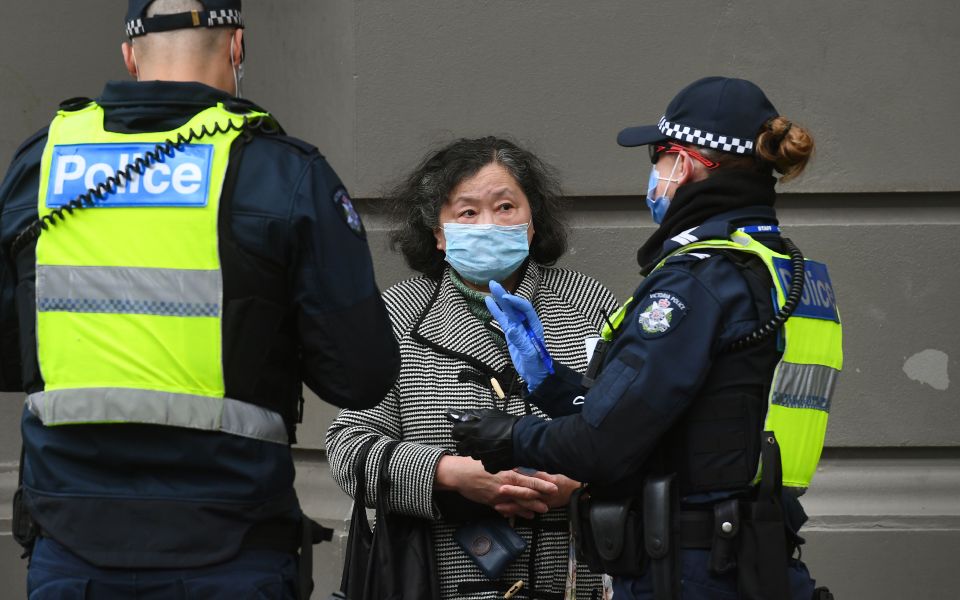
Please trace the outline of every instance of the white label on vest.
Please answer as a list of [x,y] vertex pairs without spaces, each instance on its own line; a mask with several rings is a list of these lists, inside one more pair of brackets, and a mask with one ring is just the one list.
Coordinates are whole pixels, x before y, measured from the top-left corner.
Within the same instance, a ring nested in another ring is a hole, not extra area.
[[[104,200],[95,200],[98,207],[202,207],[207,206],[213,146],[205,144],[190,144],[168,156],[160,154],[162,161],[153,164],[140,175],[131,169],[132,178],[116,188],[114,193],[105,195]],[[90,144],[56,145],[53,149],[46,201],[47,208],[60,207],[115,176],[117,172],[156,148],[156,144]]]

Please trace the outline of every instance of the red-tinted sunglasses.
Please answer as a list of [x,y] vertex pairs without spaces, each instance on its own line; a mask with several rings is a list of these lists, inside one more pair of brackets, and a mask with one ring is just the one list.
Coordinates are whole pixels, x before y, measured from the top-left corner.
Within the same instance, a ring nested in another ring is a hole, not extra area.
[[692,149],[669,142],[666,144],[651,144],[648,146],[651,163],[655,165],[663,154],[676,153],[683,151],[702,164],[709,169],[714,169],[719,167],[719,163],[709,159]]

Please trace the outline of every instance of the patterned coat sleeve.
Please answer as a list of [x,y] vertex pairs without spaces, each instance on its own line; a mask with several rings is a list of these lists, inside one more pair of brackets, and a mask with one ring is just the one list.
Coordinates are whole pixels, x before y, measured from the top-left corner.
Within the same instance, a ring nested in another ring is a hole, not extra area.
[[[396,383],[381,403],[374,408],[361,411],[341,410],[327,431],[326,447],[333,477],[339,486],[353,498],[356,485],[355,471],[357,454],[364,441],[372,437],[377,440],[371,448],[364,471],[367,484],[365,505],[373,508],[377,497],[377,486],[373,484],[378,476],[384,447],[389,441],[402,439],[400,420],[400,399]],[[395,450],[389,467],[390,491],[390,508],[401,513],[428,519],[438,518],[439,514],[433,502],[434,483],[437,464],[446,451],[436,447],[406,441],[402,441]],[[400,284],[384,293],[395,336],[400,340],[409,332],[416,315],[423,307],[428,297],[417,294],[424,280],[418,278],[409,285]],[[407,293],[397,291],[402,287]]]

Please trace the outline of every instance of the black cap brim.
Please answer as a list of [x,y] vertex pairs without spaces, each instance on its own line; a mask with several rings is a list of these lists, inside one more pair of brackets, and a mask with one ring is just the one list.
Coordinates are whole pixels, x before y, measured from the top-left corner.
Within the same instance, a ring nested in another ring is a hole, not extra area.
[[617,137],[617,142],[620,146],[627,147],[633,147],[647,145],[653,143],[664,141],[668,139],[659,129],[656,125],[629,127],[622,130]]

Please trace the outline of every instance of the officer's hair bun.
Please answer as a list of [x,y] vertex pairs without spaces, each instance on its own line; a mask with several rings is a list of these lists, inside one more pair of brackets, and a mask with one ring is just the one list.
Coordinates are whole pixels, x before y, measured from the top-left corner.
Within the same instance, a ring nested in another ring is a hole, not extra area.
[[768,121],[764,126],[757,139],[756,146],[756,154],[759,159],[772,165],[777,172],[782,174],[781,182],[788,181],[796,177],[804,170],[814,151],[814,142],[812,137],[806,129],[790,121],[781,115]]

